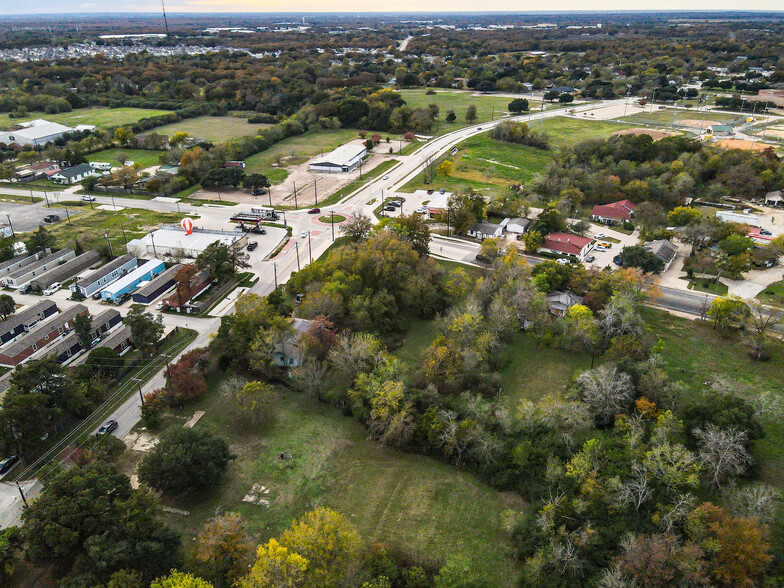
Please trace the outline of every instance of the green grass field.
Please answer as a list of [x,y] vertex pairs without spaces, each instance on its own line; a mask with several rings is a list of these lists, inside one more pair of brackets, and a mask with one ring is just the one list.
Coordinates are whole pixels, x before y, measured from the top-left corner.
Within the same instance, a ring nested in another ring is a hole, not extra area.
[[654,104],[653,110],[628,116],[625,118],[629,122],[634,122],[645,123],[668,127],[673,125],[673,120],[676,127],[678,126],[678,121],[682,119],[712,121],[724,124],[734,123],[740,118],[738,114],[727,113],[709,112],[703,113],[696,110],[672,109],[667,108],[661,109]]
[[551,149],[556,150],[568,146],[572,146],[589,139],[600,139],[609,137],[613,132],[633,127],[629,125],[603,121],[585,120],[557,116],[539,121],[535,121],[531,124],[533,129],[547,134],[550,140]]
[[117,108],[92,107],[88,108],[76,109],[70,112],[54,114],[40,113],[31,113],[23,118],[10,118],[7,113],[0,114],[0,128],[4,129],[13,124],[40,118],[70,126],[85,124],[108,128],[136,123],[141,119],[166,114],[171,111],[154,109],[123,107]]
[[[119,255],[126,253],[125,242],[140,237],[162,224],[178,223],[185,215],[174,213],[165,213],[141,209],[128,209],[116,211],[96,210],[85,206],[69,208],[72,213],[72,224],[68,225],[64,220],[46,229],[56,238],[58,247],[72,247],[77,237],[84,250],[99,250],[107,245],[104,231],[108,232],[114,254]],[[73,216],[73,210],[78,211],[78,216]]]
[[432,184],[428,185],[424,183],[424,173],[420,174],[403,187],[403,191],[410,192],[431,187],[444,188],[450,191],[460,191],[469,188],[486,191],[488,195],[495,195],[506,192],[509,185],[515,183],[526,183],[532,180],[538,173],[542,173],[553,159],[553,151],[546,151],[522,145],[494,140],[486,133],[471,138],[458,145],[459,151],[455,156],[447,156],[454,162],[454,169],[448,177],[437,175]]
[[[227,439],[238,456],[221,485],[202,495],[163,496],[164,504],[187,510],[189,516],[167,515],[169,524],[184,533],[184,544],[189,544],[205,522],[218,510],[240,512],[255,540],[260,542],[278,534],[296,518],[316,506],[325,505],[344,513],[367,541],[378,540],[435,562],[441,562],[453,552],[469,556],[494,586],[513,586],[513,562],[508,556],[503,520],[508,509],[523,510],[523,501],[495,491],[468,474],[426,457],[401,453],[381,446],[369,440],[363,426],[353,418],[343,416],[333,408],[315,403],[291,392],[281,392],[276,420],[258,429],[239,426],[226,402],[215,390],[218,378],[211,378],[211,391],[196,403],[185,408],[188,417],[196,409],[207,412],[196,426],[210,429]],[[271,502],[269,507],[243,503],[242,498],[256,482],[270,490],[264,497]],[[182,426],[184,419],[179,416],[168,419],[170,426]],[[291,459],[280,460],[281,452],[290,453]]]
[[777,306],[784,307],[784,281],[779,281],[770,285],[757,295],[757,299],[766,304]]
[[[359,138],[358,131],[354,129],[321,130],[309,131],[301,135],[290,137],[276,144],[264,151],[246,159],[245,173],[263,173],[268,177],[273,185],[283,182],[289,174],[285,166],[299,164],[319,154],[328,152],[349,141]],[[382,143],[381,149],[387,143]],[[386,137],[387,133],[381,136]],[[272,165],[277,163],[281,165]]]
[[[784,392],[781,384],[784,371],[784,343],[776,341],[771,344],[771,360],[764,362],[753,361],[746,355],[746,347],[737,333],[727,336],[712,328],[712,322],[701,323],[673,316],[663,311],[646,308],[644,315],[651,335],[655,338],[661,338],[664,343],[664,367],[672,379],[683,381],[692,390],[707,390],[704,382],[714,380],[720,376],[742,383],[757,392],[767,391],[780,397]],[[756,457],[761,461],[761,475],[763,480],[784,489],[784,423],[779,419],[770,419],[763,421],[767,437],[755,442]]]
[[506,365],[500,370],[503,402],[509,410],[513,411],[519,402],[524,399],[535,401],[547,394],[563,392],[567,389],[576,373],[590,368],[591,358],[586,354],[558,349],[540,347],[533,335],[521,332],[515,335],[504,351]]
[[[512,98],[493,95],[494,94],[474,95],[473,91],[452,90],[448,91],[439,91],[431,95],[426,95],[426,90],[418,89],[406,89],[399,91],[409,106],[417,108],[426,108],[431,104],[435,104],[440,108],[438,128],[433,127],[431,134],[441,135],[465,126],[469,124],[465,119],[465,114],[468,106],[472,104],[477,107],[477,120],[472,124],[490,121],[495,118],[500,118],[508,114],[507,107]],[[457,117],[456,121],[452,123],[445,122],[446,113],[449,109],[454,110]],[[529,108],[539,111],[542,102],[529,100]]]
[[130,149],[114,148],[96,152],[87,156],[87,160],[91,162],[96,161],[111,162],[113,166],[121,166],[127,160],[132,161],[144,168],[159,165],[159,156],[163,154],[163,151],[136,149]]
[[250,135],[256,135],[258,130],[271,125],[261,124],[250,124],[246,119],[233,116],[203,116],[183,120],[175,123],[155,128],[152,132],[170,136],[178,132],[186,132],[192,137],[216,143],[222,143],[230,139]]

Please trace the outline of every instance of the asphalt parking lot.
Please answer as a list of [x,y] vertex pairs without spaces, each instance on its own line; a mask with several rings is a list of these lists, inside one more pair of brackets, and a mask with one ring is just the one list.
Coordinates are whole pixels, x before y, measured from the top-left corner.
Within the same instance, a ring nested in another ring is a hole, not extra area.
[[[0,201],[0,222],[8,222],[9,216],[15,233],[22,233],[34,231],[41,225],[46,224],[43,220],[46,215],[55,214],[60,216],[62,220],[59,222],[64,222],[67,217],[65,208],[52,205],[49,209],[44,202],[39,202],[32,204],[22,204]],[[68,211],[72,218],[80,213],[71,209]]]

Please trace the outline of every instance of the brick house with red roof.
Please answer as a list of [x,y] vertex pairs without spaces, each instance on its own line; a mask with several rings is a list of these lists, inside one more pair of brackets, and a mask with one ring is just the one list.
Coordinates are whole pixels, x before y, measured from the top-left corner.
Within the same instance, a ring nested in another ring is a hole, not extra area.
[[538,251],[573,257],[582,261],[592,247],[593,239],[569,233],[554,232],[547,235]]
[[591,218],[595,221],[607,224],[622,223],[631,220],[637,205],[628,199],[622,200],[602,205],[594,205]]

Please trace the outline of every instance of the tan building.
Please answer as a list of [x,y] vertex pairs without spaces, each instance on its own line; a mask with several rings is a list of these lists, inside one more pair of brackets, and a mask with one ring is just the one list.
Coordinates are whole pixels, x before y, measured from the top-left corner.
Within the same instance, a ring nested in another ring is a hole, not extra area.
[[764,90],[759,90],[756,99],[758,101],[764,101],[774,103],[778,109],[784,108],[784,89],[766,89]]

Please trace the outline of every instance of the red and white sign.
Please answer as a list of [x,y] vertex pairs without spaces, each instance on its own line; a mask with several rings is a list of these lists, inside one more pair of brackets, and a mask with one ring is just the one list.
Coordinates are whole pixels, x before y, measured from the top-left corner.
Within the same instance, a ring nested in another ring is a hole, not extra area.
[[186,217],[182,219],[180,223],[182,227],[185,231],[186,235],[190,235],[192,233],[193,227],[193,223],[192,219]]

